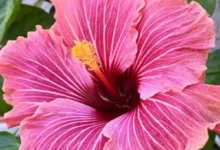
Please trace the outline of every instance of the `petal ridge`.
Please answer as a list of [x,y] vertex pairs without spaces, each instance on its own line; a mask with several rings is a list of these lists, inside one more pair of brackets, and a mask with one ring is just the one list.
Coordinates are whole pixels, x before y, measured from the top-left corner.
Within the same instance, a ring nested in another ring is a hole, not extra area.
[[[27,117],[18,109],[23,107],[20,103],[24,103],[34,112],[33,108],[36,103],[40,103],[46,101],[51,101],[57,98],[66,98],[79,101],[95,107],[108,106],[99,96],[90,75],[84,66],[77,60],[72,57],[70,50],[63,45],[62,38],[56,35],[51,31],[42,29],[41,26],[37,26],[37,32],[29,32],[27,38],[20,37],[15,41],[9,41],[7,45],[4,47],[0,53],[0,73],[4,78],[3,91],[5,92],[4,97],[5,101],[15,107],[15,108],[12,112],[5,115],[5,121],[15,119],[14,115],[18,116],[18,120],[14,122],[19,122],[22,116]],[[11,127],[13,125],[7,124]],[[32,107],[30,103],[33,103]],[[96,103],[95,101],[100,101]]]
[[[204,73],[206,69],[206,62],[208,55],[208,50],[215,46],[215,33],[213,20],[209,18],[207,13],[197,2],[193,2],[188,5],[172,6],[162,8],[155,13],[153,17],[151,17],[147,9],[149,7],[145,7],[143,14],[143,18],[138,28],[140,32],[140,36],[138,40],[138,53],[135,61],[132,67],[133,76],[137,78],[138,85],[138,90],[141,95],[141,99],[145,99],[159,92],[165,92],[170,90],[181,91],[188,85],[204,82]],[[149,19],[147,23],[143,24],[147,19]]]
[[55,149],[66,149],[70,150],[79,149],[93,149],[102,150],[103,146],[107,140],[102,134],[102,129],[108,121],[97,111],[95,109],[75,101],[70,100],[66,99],[57,99],[48,103],[42,103],[41,105],[33,116],[27,119],[22,122],[20,132],[22,143],[20,148],[21,150],[34,149],[38,150],[42,149],[46,149],[50,150]]
[[202,148],[208,140],[208,129],[213,130],[220,124],[220,86],[201,84],[187,86],[182,92],[175,92],[171,91],[164,93],[160,93],[146,100],[142,100],[138,106],[131,111],[111,121],[104,127],[103,132],[104,136],[112,138],[105,144],[105,149],[116,149],[120,150],[127,149],[146,149],[179,150],[187,149],[188,150],[193,150]]
[[[59,0],[53,0],[53,5],[54,4],[57,11],[55,15],[57,22],[53,27],[54,31],[65,39],[65,43],[72,48],[74,45],[73,40],[86,40],[93,43],[96,48],[96,50],[102,70],[109,80],[110,80],[114,83],[117,77],[123,73],[127,68],[131,66],[135,58],[137,50],[136,40],[138,36],[138,31],[137,33],[136,27],[141,17],[141,12],[144,5],[144,0],[126,1],[107,0],[89,1],[78,1],[80,0],[73,1],[69,1],[68,5],[66,1],[62,2]],[[74,7],[73,6],[79,7],[79,9]],[[74,15],[76,20],[73,19]],[[68,32],[72,30],[72,33]]]

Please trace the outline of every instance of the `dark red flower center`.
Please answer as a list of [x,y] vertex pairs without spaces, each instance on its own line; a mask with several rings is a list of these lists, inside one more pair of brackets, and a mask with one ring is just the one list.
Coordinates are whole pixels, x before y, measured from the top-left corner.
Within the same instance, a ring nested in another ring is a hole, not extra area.
[[111,84],[106,76],[104,75],[99,66],[98,59],[95,52],[95,48],[94,48],[93,44],[87,41],[81,41],[83,42],[76,41],[75,43],[76,45],[72,48],[72,52],[73,56],[83,63],[85,65],[86,65],[91,74],[95,76],[99,81],[96,83],[97,87],[97,90],[100,96],[103,101],[109,102],[109,105],[114,107],[112,107],[108,110],[105,109],[104,111],[109,111],[119,113],[123,113],[130,110],[138,104],[139,100],[139,94],[137,93],[137,89],[135,83],[135,81],[131,79],[128,72],[127,72],[117,79],[117,84]]

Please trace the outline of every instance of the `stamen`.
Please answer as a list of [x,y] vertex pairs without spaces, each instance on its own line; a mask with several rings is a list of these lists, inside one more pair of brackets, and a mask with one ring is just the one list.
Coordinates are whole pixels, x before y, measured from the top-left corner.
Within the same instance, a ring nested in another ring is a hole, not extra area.
[[105,85],[108,89],[113,95],[114,96],[117,98],[119,97],[118,93],[116,91],[111,85],[106,78],[99,68],[96,68],[94,71],[99,78]]
[[98,59],[95,53],[95,49],[92,43],[86,41],[78,42],[80,41],[75,41],[75,43],[76,45],[72,48],[72,52],[73,56],[79,60],[84,64],[88,66],[93,70],[97,68],[98,66]]
[[109,91],[116,97],[118,98],[119,96],[115,89],[113,88],[106,78],[102,72],[99,68],[98,61],[98,59],[95,52],[95,48],[94,48],[93,44],[87,41],[81,41],[83,42],[75,41],[75,45],[76,44],[72,49],[72,55],[79,60],[84,64],[88,66],[92,71],[94,71],[99,78],[104,84]]

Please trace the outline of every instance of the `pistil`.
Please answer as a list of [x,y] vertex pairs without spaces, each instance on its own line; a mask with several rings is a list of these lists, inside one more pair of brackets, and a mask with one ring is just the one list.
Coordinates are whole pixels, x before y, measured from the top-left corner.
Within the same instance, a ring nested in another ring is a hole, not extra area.
[[117,89],[112,87],[112,86],[106,78],[104,74],[102,72],[99,67],[98,60],[97,55],[96,57],[95,49],[92,43],[88,42],[89,41],[85,41],[79,42],[81,41],[75,41],[75,45],[76,44],[72,49],[72,55],[84,64],[88,66],[90,70],[94,71],[94,72],[102,82],[108,90],[113,96],[113,97],[117,99],[117,102],[115,103],[121,103],[123,102],[122,97],[120,97],[118,92],[114,89]]
[[112,87],[112,86],[108,81],[104,75],[99,68],[100,67],[97,67],[93,70],[99,78],[105,86],[114,97],[118,99],[119,97],[121,99],[118,93],[115,89],[115,88]]

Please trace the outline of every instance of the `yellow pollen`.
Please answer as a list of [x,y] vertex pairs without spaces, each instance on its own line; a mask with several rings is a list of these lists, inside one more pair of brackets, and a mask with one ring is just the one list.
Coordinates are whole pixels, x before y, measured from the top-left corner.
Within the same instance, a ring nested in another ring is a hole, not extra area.
[[72,55],[79,60],[84,64],[88,66],[93,70],[97,69],[98,67],[98,59],[95,52],[95,48],[94,48],[93,44],[87,41],[83,40],[84,41],[75,41],[75,45],[76,44],[72,49]]

